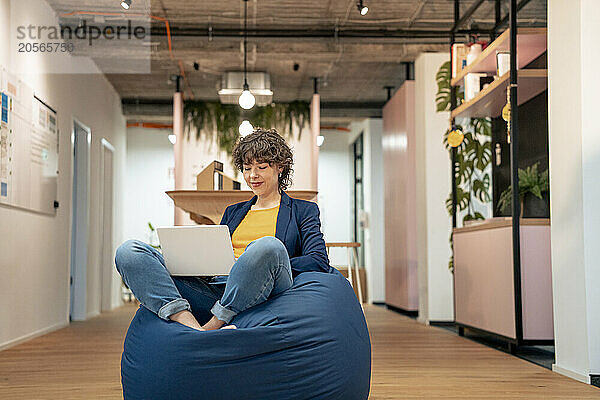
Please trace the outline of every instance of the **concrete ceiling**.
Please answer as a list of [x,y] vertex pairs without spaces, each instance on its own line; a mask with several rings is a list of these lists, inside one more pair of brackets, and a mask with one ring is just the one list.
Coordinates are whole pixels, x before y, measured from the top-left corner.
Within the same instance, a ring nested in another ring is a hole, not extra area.
[[[248,0],[248,70],[270,73],[275,102],[309,100],[313,90],[313,77],[319,77],[321,102],[332,107],[323,115],[333,117],[364,116],[362,110],[377,109],[387,98],[386,86],[398,87],[406,78],[406,62],[413,62],[421,52],[448,51],[449,33],[454,23],[454,0],[363,0],[370,10],[366,16],[361,16],[356,7],[356,0]],[[167,32],[164,22],[153,20],[151,43],[151,74],[107,74],[108,79],[122,97],[129,120],[168,120],[167,107],[176,86],[168,77],[184,72],[183,90],[186,98],[217,100],[217,84],[223,71],[243,70],[242,39],[244,4],[242,0],[201,1],[183,0],[133,0],[129,13],[149,14],[168,20],[172,39],[172,58],[168,49]],[[460,0],[460,14],[464,15],[476,3],[482,3],[475,13],[459,27],[465,31],[471,29],[490,31],[495,25],[495,0]],[[50,4],[59,13],[78,11],[123,12],[119,5],[120,0],[50,0]],[[546,26],[546,0],[520,1],[526,4],[519,12],[519,26]],[[509,1],[501,2],[501,18],[507,17]],[[68,17],[75,26],[85,16]],[[456,39],[463,41],[469,37],[465,32]]]

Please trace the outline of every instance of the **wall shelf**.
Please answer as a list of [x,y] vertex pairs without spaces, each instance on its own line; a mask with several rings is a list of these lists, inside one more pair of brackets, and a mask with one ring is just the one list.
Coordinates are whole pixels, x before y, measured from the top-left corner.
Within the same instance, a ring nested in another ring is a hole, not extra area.
[[[471,100],[464,103],[452,111],[451,116],[453,118],[497,117],[501,115],[502,110],[507,101],[506,89],[510,81],[510,73],[507,73],[491,83]],[[547,89],[547,70],[543,69],[524,69],[518,71],[518,104],[521,105]]]
[[[482,72],[495,74],[496,70],[496,51],[509,51],[510,41],[510,31],[507,29],[495,40],[469,65],[459,72],[455,78],[451,80],[451,86],[457,86],[462,84],[465,76],[469,73],[482,73]],[[522,68],[545,52],[547,48],[547,28],[519,28],[517,36],[517,69]]]

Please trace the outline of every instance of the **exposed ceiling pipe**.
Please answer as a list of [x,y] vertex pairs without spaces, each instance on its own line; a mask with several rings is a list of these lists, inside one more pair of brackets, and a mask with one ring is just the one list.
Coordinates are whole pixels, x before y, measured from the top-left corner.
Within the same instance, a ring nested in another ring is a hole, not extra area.
[[321,131],[326,130],[330,130],[346,132],[351,132],[351,129],[347,128],[348,127],[334,126],[320,126],[320,129]]
[[[299,29],[248,29],[248,37],[266,39],[341,39],[387,39],[391,40],[398,39],[447,39],[450,35],[448,30],[426,30],[398,29],[394,30],[384,29],[345,29],[337,27],[339,29],[317,29],[313,30]],[[206,27],[176,27],[171,29],[172,36],[189,37],[195,37],[199,38],[208,37],[209,33]],[[211,33],[211,38],[224,38],[237,40],[243,37],[243,33],[236,29],[216,28],[213,26]],[[457,34],[481,34],[488,33],[490,29],[465,29],[456,31]],[[164,28],[158,27],[153,27],[151,31],[152,35],[159,37],[165,35]]]
[[126,126],[128,127],[126,128],[135,127],[139,127],[151,129],[172,129],[174,125],[170,124],[159,123],[147,122],[128,122]]
[[191,98],[194,98],[193,90],[186,77],[184,68],[181,60],[176,59],[172,51],[171,30],[168,19],[152,15],[137,13],[128,13],[126,14],[122,13],[106,12],[84,11],[74,11],[72,12],[60,14],[61,17],[80,16],[84,15],[95,16],[114,16],[123,17],[124,15],[133,17],[134,16],[148,18],[164,23],[167,40],[170,59],[177,63],[180,75],[182,76],[188,87],[191,93]]

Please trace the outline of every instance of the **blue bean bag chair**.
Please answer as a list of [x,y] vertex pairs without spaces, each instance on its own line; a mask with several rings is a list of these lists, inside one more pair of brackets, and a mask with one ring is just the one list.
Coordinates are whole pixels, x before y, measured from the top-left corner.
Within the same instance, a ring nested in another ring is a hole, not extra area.
[[297,276],[292,287],[281,294],[236,316],[232,322],[239,329],[201,332],[172,321],[165,321],[143,307],[139,308],[129,327],[125,340],[121,363],[123,393],[125,400],[150,399],[225,399],[248,400],[320,399],[363,400],[368,398],[370,386],[371,357],[369,335],[362,310],[348,281],[339,273],[306,272]]

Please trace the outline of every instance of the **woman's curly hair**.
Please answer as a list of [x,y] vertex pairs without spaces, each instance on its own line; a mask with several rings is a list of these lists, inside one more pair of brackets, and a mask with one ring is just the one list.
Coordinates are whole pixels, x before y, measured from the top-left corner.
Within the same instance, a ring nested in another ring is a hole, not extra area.
[[250,164],[254,161],[261,163],[266,163],[278,165],[282,170],[279,175],[278,186],[280,192],[287,189],[292,182],[291,178],[293,162],[293,156],[292,151],[284,139],[278,133],[275,129],[264,129],[257,126],[252,133],[244,137],[238,139],[232,151],[233,160],[236,168],[243,172],[243,164]]

